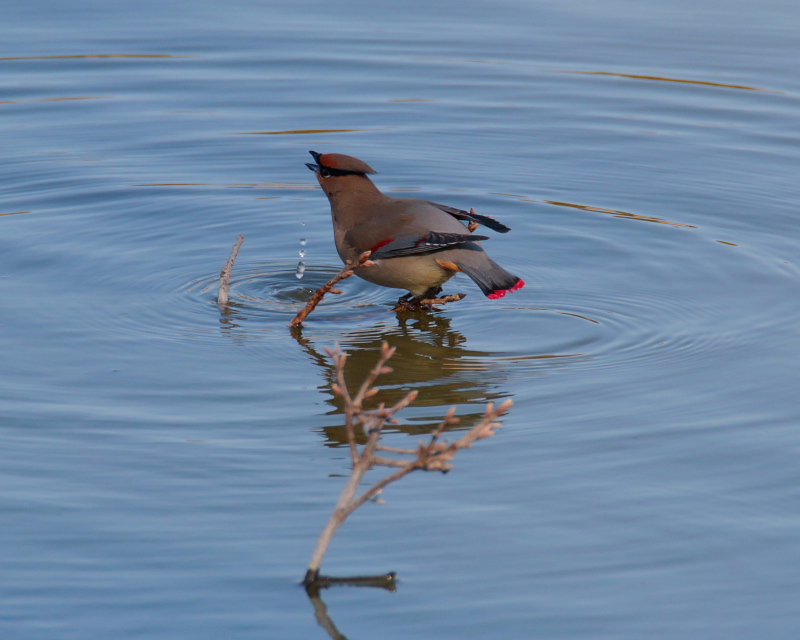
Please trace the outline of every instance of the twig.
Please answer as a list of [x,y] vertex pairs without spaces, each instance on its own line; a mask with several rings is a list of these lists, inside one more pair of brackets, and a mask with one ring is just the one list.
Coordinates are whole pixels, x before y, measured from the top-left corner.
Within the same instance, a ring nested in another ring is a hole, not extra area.
[[435,305],[458,301],[464,298],[468,294],[462,293],[452,294],[439,297],[427,298],[401,298],[393,309],[394,312],[420,312],[426,307],[431,308]]
[[[468,225],[468,229],[470,233],[474,232],[479,226],[479,223],[475,221],[470,221]],[[471,214],[475,215],[476,213],[474,208],[470,208],[470,214]]]
[[379,445],[375,448],[380,451],[386,451],[391,452],[411,455],[416,454],[416,449],[411,449],[391,447]]
[[362,384],[355,398],[351,398],[344,379],[344,370],[348,355],[337,349],[333,350],[326,348],[326,351],[333,361],[335,366],[337,382],[332,385],[332,389],[336,395],[342,396],[345,402],[345,408],[346,418],[345,427],[350,447],[352,462],[354,466],[358,463],[358,456],[354,426],[354,418],[361,410],[364,399],[374,396],[378,390],[370,388],[379,375],[392,372],[391,368],[385,367],[385,363],[394,355],[396,348],[389,347],[387,343],[382,343],[381,356],[377,364],[370,372]]
[[460,293],[455,294],[451,294],[435,298],[427,299],[420,300],[420,305],[424,305],[431,306],[437,304],[445,304],[450,302],[459,301],[464,298],[468,294]]
[[[345,401],[346,428],[353,466],[351,475],[341,494],[333,513],[319,537],[303,582],[307,586],[315,584],[322,579],[319,572],[322,561],[335,533],[351,513],[382,491],[385,487],[416,470],[448,472],[452,467],[452,460],[460,449],[471,447],[474,441],[492,436],[500,423],[495,421],[513,405],[510,398],[496,408],[492,402],[487,407],[483,418],[459,439],[451,443],[439,441],[446,427],[458,422],[454,407],[450,409],[427,443],[420,443],[417,449],[405,449],[385,446],[378,444],[384,427],[388,423],[395,422],[394,415],[413,401],[418,393],[413,390],[389,409],[382,404],[372,412],[363,410],[363,401],[378,392],[373,386],[379,376],[393,371],[385,364],[396,350],[383,342],[379,361],[367,376],[355,397],[351,396],[344,383],[344,368],[348,357],[338,348],[328,351],[335,365],[337,382],[332,384],[332,390]],[[383,478],[357,497],[356,494],[366,472],[375,466],[400,467],[396,472]],[[362,423],[368,440],[359,453],[355,433],[355,423]],[[378,451],[414,456],[411,460],[393,459],[376,455]]]
[[355,269],[363,267],[368,267],[374,264],[369,258],[372,251],[366,251],[360,255],[356,261],[347,261],[344,268],[333,278],[315,292],[305,306],[295,317],[289,324],[290,327],[295,327],[301,324],[306,318],[316,307],[321,301],[326,293],[330,292],[337,293],[342,293],[333,287],[342,280],[348,278],[354,274]]
[[351,476],[341,494],[335,509],[326,526],[321,533],[304,581],[305,585],[314,581],[318,575],[321,562],[334,535],[338,529],[357,506],[354,501],[354,497],[364,475],[371,467],[373,454],[379,438],[382,427],[392,416],[394,412],[406,406],[416,398],[418,392],[412,391],[390,410],[380,408],[377,412],[364,416],[359,415],[359,419],[369,434],[367,442],[353,469]]
[[220,274],[220,282],[217,303],[221,306],[225,306],[229,303],[230,283],[232,272],[239,250],[243,243],[245,237],[243,234],[238,236],[237,241],[233,247],[229,258],[226,264]]

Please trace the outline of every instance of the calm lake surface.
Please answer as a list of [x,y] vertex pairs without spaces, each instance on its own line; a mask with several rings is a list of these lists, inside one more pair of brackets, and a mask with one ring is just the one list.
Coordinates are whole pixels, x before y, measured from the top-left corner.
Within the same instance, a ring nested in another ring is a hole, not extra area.
[[[515,404],[497,435],[460,454],[450,475],[414,474],[356,513],[338,534],[322,568],[334,576],[398,571],[397,592],[339,587],[322,593],[332,622],[346,638],[795,639],[800,631],[800,210],[800,4],[794,1],[682,0],[526,2],[166,2],[3,2],[0,12],[0,350],[0,636],[10,640],[327,638],[299,581],[349,470],[340,402],[329,391],[332,370],[323,350],[339,342],[352,355],[348,375],[354,385],[373,364],[384,339],[399,349],[378,401],[418,388],[420,397],[387,436],[387,444],[412,448],[453,404],[467,426],[489,400],[512,398]],[[376,185],[392,195],[424,198],[495,216],[513,229],[486,242],[493,257],[529,284],[502,300],[488,300],[462,275],[445,287],[468,298],[432,313],[399,317],[390,310],[399,293],[352,278],[293,335],[285,326],[309,294],[338,270],[327,201],[306,166],[309,150],[353,154],[377,168]],[[231,309],[217,308],[215,281],[239,233],[247,235],[234,272]]]

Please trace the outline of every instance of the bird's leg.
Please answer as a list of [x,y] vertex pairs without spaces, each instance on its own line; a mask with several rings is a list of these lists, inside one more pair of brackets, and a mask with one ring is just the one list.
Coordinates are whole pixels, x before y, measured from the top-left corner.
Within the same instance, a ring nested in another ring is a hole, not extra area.
[[432,287],[420,296],[417,296],[416,301],[418,307],[424,306],[429,307],[430,305],[426,302],[429,300],[435,300],[439,295],[442,291],[442,287]]
[[434,299],[440,294],[442,290],[442,286],[436,286],[430,288],[422,295],[416,299],[420,302],[424,300]]
[[410,293],[399,299],[394,311],[404,311],[419,312],[426,308],[432,308],[429,301],[437,299],[438,294],[442,291],[442,286],[434,286],[425,291],[422,295],[416,296]]
[[418,311],[420,308],[418,304],[415,303],[416,299],[410,292],[399,298],[393,311]]

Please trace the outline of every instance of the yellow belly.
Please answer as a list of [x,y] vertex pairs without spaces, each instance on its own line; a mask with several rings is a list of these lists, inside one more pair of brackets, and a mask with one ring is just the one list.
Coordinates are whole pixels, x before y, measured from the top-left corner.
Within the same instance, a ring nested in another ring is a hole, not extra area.
[[391,258],[384,260],[377,260],[373,266],[358,269],[355,274],[363,279],[382,286],[409,290],[414,296],[420,296],[432,287],[439,287],[452,277],[456,272],[452,270],[443,268],[436,260],[433,255]]

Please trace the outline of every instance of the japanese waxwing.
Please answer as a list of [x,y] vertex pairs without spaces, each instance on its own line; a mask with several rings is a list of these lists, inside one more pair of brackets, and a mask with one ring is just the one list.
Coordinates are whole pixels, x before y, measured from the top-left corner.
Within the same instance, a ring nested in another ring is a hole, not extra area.
[[330,203],[337,251],[343,261],[356,260],[364,252],[370,249],[373,266],[357,270],[356,275],[370,282],[387,287],[406,289],[419,300],[436,296],[443,284],[458,272],[466,273],[488,298],[496,299],[523,287],[526,282],[501,267],[488,256],[480,242],[489,238],[471,233],[466,223],[478,223],[503,234],[511,229],[492,218],[420,199],[394,198],[383,194],[366,175],[376,173],[368,164],[354,157],[337,153],[320,154],[311,150],[315,163],[306,163],[315,174]]

